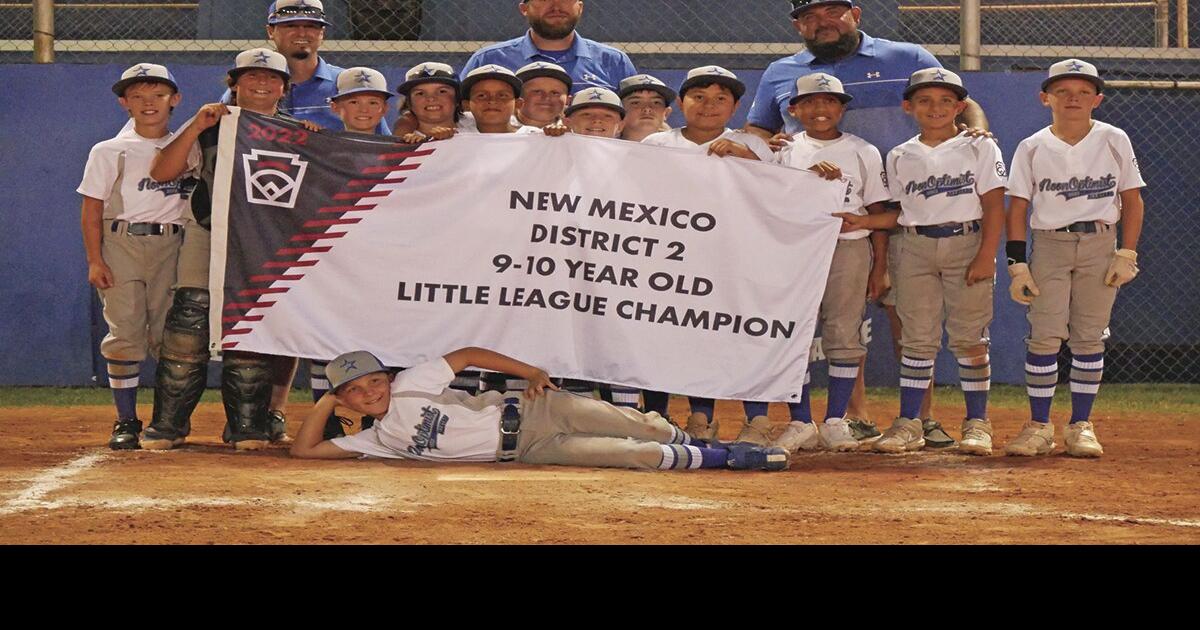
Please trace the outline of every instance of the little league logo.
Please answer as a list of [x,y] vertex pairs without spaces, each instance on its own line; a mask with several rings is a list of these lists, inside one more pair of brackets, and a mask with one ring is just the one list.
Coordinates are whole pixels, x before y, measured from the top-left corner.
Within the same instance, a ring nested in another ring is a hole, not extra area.
[[246,199],[253,204],[266,205],[293,209],[298,198],[298,192],[309,164],[296,154],[252,149],[250,153],[243,156],[244,174],[246,186]]

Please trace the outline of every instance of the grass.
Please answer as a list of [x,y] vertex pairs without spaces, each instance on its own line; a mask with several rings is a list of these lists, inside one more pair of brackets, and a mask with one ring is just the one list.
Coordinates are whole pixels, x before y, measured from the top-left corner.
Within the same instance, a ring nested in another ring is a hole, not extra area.
[[[1143,412],[1200,415],[1200,384],[1105,384],[1101,389],[1097,405],[1113,411],[1128,412]],[[96,387],[74,388],[46,387],[0,387],[0,407],[112,405],[112,398],[108,389]],[[995,408],[1012,409],[1024,409],[1028,405],[1024,387],[1011,385],[994,385],[988,403]],[[898,388],[873,387],[868,389],[868,400],[898,400]],[[938,400],[959,400],[960,394],[955,386],[939,386],[935,394]],[[1055,407],[1061,409],[1070,404],[1070,395],[1067,385],[1061,384],[1056,392]],[[309,390],[296,389],[291,392],[290,402],[301,404],[312,400]],[[217,388],[204,391],[201,402],[220,402],[220,392]],[[154,395],[147,387],[139,392],[140,403],[149,403]],[[823,397],[824,391],[818,390],[817,395]]]

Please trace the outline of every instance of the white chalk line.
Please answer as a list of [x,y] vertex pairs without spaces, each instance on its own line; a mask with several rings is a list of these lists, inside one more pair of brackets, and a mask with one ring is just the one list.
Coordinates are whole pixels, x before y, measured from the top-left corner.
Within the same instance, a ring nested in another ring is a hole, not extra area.
[[482,482],[505,481],[540,482],[547,481],[567,481],[571,482],[588,481],[601,481],[606,478],[601,475],[584,475],[572,473],[557,473],[518,472],[514,473],[504,473],[490,474],[486,473],[470,474],[443,474],[436,477],[437,481],[452,482]]
[[1165,519],[1114,515],[1070,513],[1064,513],[1060,515],[1067,519],[1074,519],[1090,521],[1114,521],[1135,524],[1164,525],[1193,528],[1200,527],[1200,520]]
[[66,487],[72,483],[71,478],[93,467],[107,458],[107,454],[102,452],[84,455],[57,467],[44,470],[33,477],[29,485],[14,498],[8,501],[0,507],[0,515],[33,509],[44,503],[43,497],[51,493]]

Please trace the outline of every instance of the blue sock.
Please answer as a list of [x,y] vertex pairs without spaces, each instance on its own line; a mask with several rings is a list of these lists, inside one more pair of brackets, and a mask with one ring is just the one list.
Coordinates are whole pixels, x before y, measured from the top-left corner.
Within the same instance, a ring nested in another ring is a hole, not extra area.
[[829,380],[827,410],[824,418],[844,418],[858,376],[859,368],[858,363],[840,363],[830,360],[829,365]]
[[136,385],[135,387],[113,389],[112,391],[119,419],[137,419],[136,403],[137,393]]
[[658,467],[660,470],[681,469],[717,468],[725,468],[727,464],[727,449],[710,448],[691,445],[661,444],[663,458]]
[[1032,422],[1049,423],[1051,407],[1055,393],[1058,376],[1057,354],[1040,355],[1029,352],[1026,357],[1025,374]]
[[1072,403],[1072,414],[1071,423],[1088,421],[1102,379],[1104,363],[1104,353],[1083,355],[1074,355],[1072,359],[1072,365],[1070,377],[1070,384]]
[[664,392],[648,390],[642,390],[644,404],[642,409],[646,412],[654,411],[665,417],[668,415],[668,408],[670,396],[668,393]]
[[747,420],[753,419],[758,416],[764,416],[768,415],[769,406],[769,402],[747,401],[743,401],[744,410]]
[[963,391],[968,419],[987,419],[987,413],[988,393],[990,389],[990,378],[991,374],[989,357],[985,353],[982,357],[958,358],[958,369],[960,380],[960,386]]
[[925,394],[931,383],[935,359],[920,359],[902,355],[900,384],[901,396],[900,415],[904,418],[918,418]]
[[319,402],[329,388],[329,383],[326,376],[327,361],[310,360],[310,384],[312,392],[313,402]]
[[811,372],[806,372],[805,382],[802,389],[801,400],[797,403],[788,402],[788,405],[791,421],[795,421],[807,423],[811,423],[812,421],[810,394]]
[[715,408],[715,400],[710,398],[689,397],[689,401],[691,413],[703,413],[711,424]]
[[137,419],[136,405],[137,389],[139,382],[140,361],[115,360],[106,358],[108,383],[111,388],[119,419]]

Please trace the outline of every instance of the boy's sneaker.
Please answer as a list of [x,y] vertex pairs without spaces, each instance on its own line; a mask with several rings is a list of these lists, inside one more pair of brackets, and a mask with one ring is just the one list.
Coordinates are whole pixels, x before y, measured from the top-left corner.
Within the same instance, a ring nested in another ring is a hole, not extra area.
[[872,446],[875,451],[887,453],[897,453],[920,450],[925,446],[924,434],[921,420],[916,418],[909,418],[897,417],[892,424]]
[[168,450],[185,443],[187,437],[182,435],[173,428],[169,427],[159,427],[152,424],[145,429],[142,439],[142,448],[148,450]]
[[854,436],[853,432],[846,419],[842,418],[828,418],[818,427],[820,445],[826,449],[839,452],[854,451],[859,448],[859,442]]
[[1029,421],[1018,435],[1006,447],[1005,451],[1007,455],[1022,456],[1035,456],[1049,454],[1055,448],[1054,435],[1054,426],[1050,423],[1045,423]]
[[747,443],[734,443],[726,445],[727,451],[727,466],[734,470],[753,470],[776,471],[786,470],[790,465],[788,452],[782,448],[774,447],[764,447]]
[[688,435],[695,439],[711,442],[716,439],[719,427],[718,422],[714,419],[710,421],[703,413],[692,413],[689,417],[686,424],[685,431]]
[[119,419],[115,421],[110,439],[107,445],[113,450],[133,450],[139,448],[139,434],[142,430],[142,423],[136,419]]
[[770,446],[783,449],[792,454],[798,450],[816,450],[820,445],[820,438],[815,424],[810,422],[791,421],[779,437],[770,443]]
[[736,438],[734,442],[744,442],[754,444],[761,446],[765,446],[771,443],[771,424],[767,416],[763,415],[748,419]]
[[962,438],[959,444],[959,452],[975,455],[990,455],[992,451],[992,427],[989,421],[985,419],[966,419],[962,426]]
[[288,444],[294,441],[286,432],[286,416],[281,410],[272,410],[268,413],[267,424],[267,432],[270,442],[274,444]]
[[931,418],[927,418],[922,421],[923,436],[926,446],[937,449],[954,447],[957,442],[947,433],[939,423]]
[[873,440],[881,435],[875,423],[867,419],[850,417],[845,418],[855,440],[860,442]]
[[1096,437],[1092,423],[1087,421],[1069,423],[1064,430],[1064,439],[1067,453],[1072,456],[1079,457],[1099,457],[1103,454],[1103,450]]

